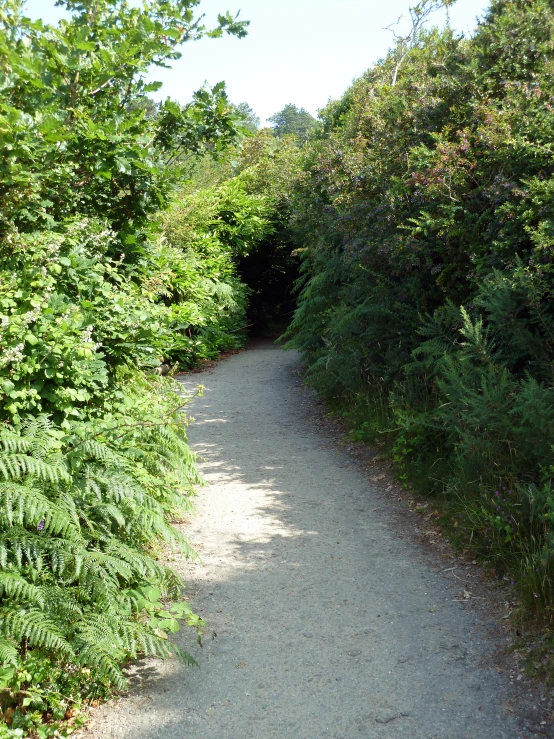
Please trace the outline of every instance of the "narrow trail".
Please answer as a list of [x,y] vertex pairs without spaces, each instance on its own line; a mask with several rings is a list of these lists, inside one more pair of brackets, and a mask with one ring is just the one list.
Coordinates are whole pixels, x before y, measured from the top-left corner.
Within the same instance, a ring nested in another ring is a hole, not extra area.
[[189,439],[204,461],[201,468],[209,485],[199,491],[198,512],[186,531],[202,557],[201,564],[177,563],[195,595],[194,607],[208,622],[203,650],[195,647],[190,634],[182,634],[182,644],[196,655],[201,669],[189,668],[174,661],[142,664],[134,673],[130,696],[97,710],[85,737],[139,739],[355,738],[472,739],[518,739],[525,736],[503,706],[507,688],[505,678],[487,665],[487,655],[494,649],[473,611],[457,601],[446,576],[438,574],[418,547],[395,530],[382,494],[373,489],[351,458],[316,430],[310,420],[314,399],[297,383],[295,356],[269,345],[263,345],[222,362],[212,371],[184,381],[192,387],[197,379],[207,386],[204,396],[195,401]]

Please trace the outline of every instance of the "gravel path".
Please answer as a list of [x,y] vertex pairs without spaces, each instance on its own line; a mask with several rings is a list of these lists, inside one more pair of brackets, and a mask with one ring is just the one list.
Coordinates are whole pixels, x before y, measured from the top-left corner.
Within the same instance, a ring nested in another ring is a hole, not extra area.
[[315,429],[311,418],[314,400],[297,382],[295,356],[267,344],[221,362],[212,372],[194,376],[207,387],[203,398],[195,400],[190,437],[209,485],[199,491],[198,514],[186,530],[202,558],[201,564],[178,563],[195,593],[194,606],[208,623],[203,650],[196,648],[189,633],[179,638],[200,662],[200,670],[174,662],[144,664],[135,671],[130,696],[97,710],[86,736],[133,739],[364,738],[463,739],[518,739],[525,736],[503,706],[507,690],[504,677],[484,664],[493,647],[481,629],[476,612],[457,602],[446,575],[439,575],[416,545],[395,529],[383,495],[372,488],[352,459]]

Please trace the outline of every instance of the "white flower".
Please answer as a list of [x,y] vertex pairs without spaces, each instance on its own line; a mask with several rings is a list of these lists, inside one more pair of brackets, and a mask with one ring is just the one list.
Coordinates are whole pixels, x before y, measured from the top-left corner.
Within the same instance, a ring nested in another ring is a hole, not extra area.
[[20,342],[17,346],[7,350],[4,353],[0,358],[0,366],[5,366],[9,364],[19,362],[23,359],[24,355],[23,356],[24,344]]

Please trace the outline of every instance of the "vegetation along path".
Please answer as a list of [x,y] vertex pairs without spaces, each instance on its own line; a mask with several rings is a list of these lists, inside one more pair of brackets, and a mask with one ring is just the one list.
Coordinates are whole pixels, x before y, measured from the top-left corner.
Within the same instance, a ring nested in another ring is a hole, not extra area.
[[200,670],[176,662],[148,663],[136,671],[130,696],[98,710],[86,736],[136,739],[286,737],[321,739],[328,737],[411,737],[415,739],[514,739],[525,736],[502,706],[506,697],[504,677],[485,665],[494,645],[486,639],[476,614],[457,601],[446,576],[432,567],[418,547],[395,531],[386,503],[346,453],[318,432],[313,423],[314,401],[297,380],[297,357],[267,343],[220,363],[213,371],[199,376],[206,386],[205,395],[196,401],[190,435],[194,449],[203,459],[203,471],[208,485],[199,491],[198,512],[187,532],[202,556],[199,565],[182,564],[182,571],[195,590],[195,609],[208,621],[203,650],[195,650]]

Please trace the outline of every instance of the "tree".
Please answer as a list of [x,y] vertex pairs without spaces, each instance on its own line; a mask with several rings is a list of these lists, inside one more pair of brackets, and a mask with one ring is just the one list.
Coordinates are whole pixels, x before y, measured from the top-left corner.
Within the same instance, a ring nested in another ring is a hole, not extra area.
[[398,19],[396,23],[390,25],[385,29],[392,32],[395,40],[394,58],[395,62],[392,77],[392,87],[396,84],[399,71],[406,58],[417,43],[419,39],[422,29],[429,18],[433,13],[443,8],[449,13],[449,10],[456,0],[422,0],[415,5],[409,8],[411,27],[409,31],[406,35],[402,36],[396,32],[395,27],[400,23],[402,16]]
[[301,143],[305,142],[308,138],[309,134],[316,126],[316,120],[305,108],[299,108],[293,104],[287,104],[283,109],[270,117],[268,121],[273,124],[273,130],[276,136],[280,138],[286,135],[295,135]]
[[256,114],[249,104],[245,102],[241,102],[233,107],[240,120],[240,127],[253,134],[257,133],[260,127],[260,118]]
[[219,37],[225,32],[242,38],[248,24],[228,14],[219,16],[217,28],[207,29],[193,12],[200,0],[151,0],[136,8],[124,0],[64,0],[59,2],[73,14],[54,28],[23,16],[23,0],[0,0],[0,84],[3,90],[0,105],[0,236],[14,226],[24,232],[49,227],[77,214],[106,217],[117,232],[126,232],[132,240],[150,214],[163,206],[169,191],[168,165],[179,159],[183,151],[195,154],[224,148],[236,135],[236,119],[222,84],[200,90],[190,105],[182,106],[169,100],[162,104],[156,117],[148,107],[148,93],[160,88],[161,83],[145,81],[153,67],[164,67],[180,56],[180,44],[206,36]]

